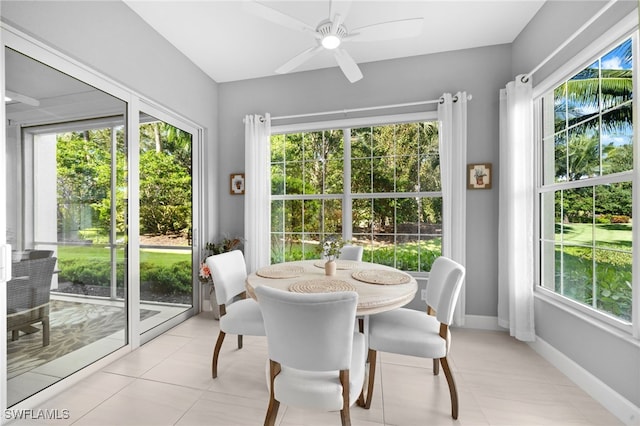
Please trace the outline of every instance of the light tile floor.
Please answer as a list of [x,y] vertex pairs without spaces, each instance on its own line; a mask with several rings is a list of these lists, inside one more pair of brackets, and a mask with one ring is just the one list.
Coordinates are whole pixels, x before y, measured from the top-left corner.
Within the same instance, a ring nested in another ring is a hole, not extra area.
[[[259,425],[263,423],[268,397],[265,381],[266,338],[244,337],[244,349],[237,351],[235,336],[228,336],[220,356],[219,377],[215,380],[210,377],[211,353],[218,331],[218,322],[212,319],[210,311],[192,318],[110,365],[39,407],[43,409],[70,410],[70,419],[50,421],[51,424],[91,425]],[[432,376],[431,361],[380,353],[372,409],[367,410],[354,406],[351,411],[353,425],[575,425],[620,425],[617,419],[526,345],[511,338],[505,333],[454,328],[450,361],[459,390],[460,416],[456,422],[451,418],[448,388],[443,374]],[[339,414],[308,411],[281,405],[277,421],[279,425],[340,425]],[[32,424],[43,425],[48,421],[38,420]]]

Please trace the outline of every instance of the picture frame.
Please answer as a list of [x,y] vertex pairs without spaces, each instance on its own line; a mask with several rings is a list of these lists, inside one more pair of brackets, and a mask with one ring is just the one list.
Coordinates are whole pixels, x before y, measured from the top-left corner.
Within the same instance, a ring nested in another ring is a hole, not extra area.
[[243,195],[245,192],[245,177],[244,173],[235,173],[230,175],[230,195]]
[[491,189],[493,180],[490,163],[480,163],[476,164],[468,164],[468,170],[467,189]]

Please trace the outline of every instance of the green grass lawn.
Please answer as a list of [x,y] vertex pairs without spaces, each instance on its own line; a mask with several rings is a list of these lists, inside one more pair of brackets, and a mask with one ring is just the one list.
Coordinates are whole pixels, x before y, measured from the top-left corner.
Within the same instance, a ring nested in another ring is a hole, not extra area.
[[[110,256],[110,250],[102,246],[94,245],[96,246],[58,246],[58,257],[61,259],[71,259],[95,261],[96,260],[107,260]],[[191,260],[191,251],[177,252],[173,251],[163,252],[155,249],[147,250],[142,249],[140,255],[141,262],[146,262],[168,266],[179,262]],[[119,249],[117,252],[118,260],[124,259],[124,249]]]
[[[591,224],[586,224],[576,223],[574,224],[563,224],[563,235],[564,242],[570,244],[591,245],[594,238],[594,230],[597,244],[609,247],[624,249],[630,249],[632,244],[632,224],[596,224],[595,227]],[[556,236],[558,241],[561,236],[559,232]]]

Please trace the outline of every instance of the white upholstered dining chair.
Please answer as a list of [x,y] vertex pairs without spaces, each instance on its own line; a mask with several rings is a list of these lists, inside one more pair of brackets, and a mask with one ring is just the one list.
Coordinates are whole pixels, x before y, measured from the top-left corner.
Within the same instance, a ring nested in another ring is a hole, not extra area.
[[220,330],[214,350],[212,361],[212,377],[216,379],[219,353],[226,334],[234,334],[238,336],[238,350],[243,347],[243,335],[264,336],[265,332],[261,311],[256,301],[250,298],[246,298],[245,281],[247,276],[246,265],[243,254],[239,249],[208,257],[205,261],[211,272],[216,298],[219,304],[220,312],[219,326]]
[[361,246],[350,245],[346,245],[341,248],[341,252],[338,258],[342,260],[347,260],[362,261],[363,253],[363,247]]
[[404,308],[373,315],[369,319],[369,376],[366,398],[362,395],[358,403],[366,408],[370,407],[374,383],[376,359],[376,351],[380,351],[433,359],[433,375],[439,374],[439,362],[442,366],[449,388],[451,400],[451,412],[454,419],[458,419],[458,398],[454,379],[447,360],[451,342],[451,334],[449,328],[465,274],[465,267],[445,257],[438,257],[432,265],[426,290],[427,312]]
[[356,402],[364,384],[366,347],[364,335],[355,331],[355,318],[358,295],[354,292],[310,293],[294,293],[263,286],[254,289],[263,314],[268,344],[268,382],[270,397],[264,425],[274,425],[280,403],[290,406],[327,411],[340,411],[342,425],[350,425],[350,406]]

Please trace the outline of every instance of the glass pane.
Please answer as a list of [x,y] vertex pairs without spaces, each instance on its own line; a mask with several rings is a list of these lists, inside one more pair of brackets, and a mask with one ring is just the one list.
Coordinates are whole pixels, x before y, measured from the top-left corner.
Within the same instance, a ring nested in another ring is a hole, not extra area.
[[595,214],[596,218],[595,237],[596,246],[613,248],[630,252],[632,244],[632,196],[631,183],[625,182],[614,184],[597,186],[595,189]]
[[285,135],[272,135],[270,141],[270,147],[271,161],[272,163],[279,162],[283,162],[285,159],[285,142],[286,138]]
[[419,221],[420,213],[419,198],[407,198],[403,199],[395,199],[396,215],[396,232],[399,234],[411,234],[418,233],[419,229]]
[[374,234],[372,239],[373,251],[371,259],[372,262],[389,266],[395,266],[395,239],[393,234],[387,235]]
[[285,193],[288,194],[303,194],[303,175],[302,162],[287,162],[285,166],[285,178],[286,176]]
[[271,233],[271,264],[279,263],[284,262],[285,256],[284,257],[285,243],[284,233]]
[[293,134],[287,134],[285,141],[285,161],[289,162],[292,161],[303,161],[303,134],[299,133],[295,133]]
[[569,180],[579,180],[588,177],[598,176],[600,173],[600,146],[598,121],[597,118],[569,129],[568,156],[568,176]]
[[567,82],[567,105],[568,125],[572,126],[578,123],[590,119],[599,112],[599,60],[587,67]]
[[[11,49],[4,48],[6,88],[23,96],[41,101],[40,106],[34,106],[19,99],[6,100],[6,155],[2,171],[6,176],[6,239],[12,246],[12,278],[6,284],[7,323],[6,368],[0,380],[6,380],[6,402],[10,407],[126,345],[128,341],[125,266],[125,248],[128,240],[126,216],[127,206],[127,141],[125,131],[126,103],[59,71]],[[55,124],[49,133],[41,126],[36,133],[23,123]],[[160,308],[156,307],[146,313],[151,317],[158,314]]]
[[303,233],[303,242],[302,247],[303,251],[302,258],[306,260],[309,259],[317,259],[321,257],[321,252],[319,246],[319,242],[321,239],[321,234],[317,233]]
[[605,250],[599,249],[595,250],[596,260],[596,279],[597,299],[596,304],[597,308],[613,315],[627,322],[631,322],[632,316],[632,254],[629,252],[621,252],[613,250]]
[[322,228],[323,219],[322,214],[322,200],[304,200],[304,232],[314,232],[319,233]]
[[285,203],[285,233],[302,232],[302,212],[303,204],[301,200],[286,200]]
[[280,200],[273,200],[271,203],[271,233],[280,233],[284,232],[284,201]]
[[326,173],[324,193],[327,194],[341,194],[344,189],[344,185],[343,160],[328,160],[326,163]]
[[284,194],[285,187],[284,186],[284,178],[285,180],[284,171],[284,163],[275,163],[271,165],[271,193],[274,195],[280,195]]
[[312,132],[303,134],[303,159],[307,161],[314,161],[323,160],[325,157],[325,150],[324,145],[323,136],[322,132]]
[[[141,112],[139,133],[140,137],[140,284],[141,334],[192,307],[194,286],[192,258],[192,138],[191,134],[146,114]],[[145,312],[159,302],[174,309],[162,319],[145,321]]]
[[396,192],[416,192],[420,190],[418,179],[418,172],[419,162],[418,164],[419,156],[402,156],[396,157]]
[[324,161],[306,161],[304,164],[304,194],[322,194],[324,185]]
[[370,235],[372,231],[373,219],[373,201],[370,199],[355,199],[352,203],[352,235]]
[[601,62],[602,84],[602,108],[605,110],[630,101],[632,97],[632,44],[631,39],[629,39],[603,57]]
[[427,192],[437,192],[441,191],[441,181],[439,161],[439,155],[428,154],[419,156],[419,190]]
[[400,156],[415,155],[419,154],[419,145],[420,137],[418,123],[405,123],[401,124],[395,125],[395,133],[396,155]]
[[342,234],[342,200],[324,200],[324,233],[331,233]]
[[344,157],[344,142],[342,130],[328,130],[323,132],[324,140],[324,144],[325,154],[324,158],[327,160],[338,160],[343,161]]
[[633,169],[633,138],[632,107],[630,103],[610,111],[602,115],[602,133],[601,137],[603,149],[603,157],[602,162],[603,174],[607,174],[628,171]]
[[555,131],[557,132],[565,130],[567,126],[567,88],[566,83],[564,83],[557,87],[553,92],[554,117]]
[[[554,155],[555,173],[555,182],[568,181],[567,167],[568,169],[567,160],[567,153],[568,149],[566,132],[562,132],[555,135],[553,139],[549,138],[546,140],[545,147],[553,141],[554,145],[554,149],[551,151]],[[545,180],[545,184],[552,183],[552,181]],[[545,178],[548,174],[545,170]]]
[[561,278],[562,286],[562,294],[574,300],[588,305],[592,304],[593,289],[592,285],[593,279],[593,249],[589,247],[564,246],[560,253],[562,265],[562,274]]
[[370,158],[372,154],[372,135],[370,126],[365,128],[353,129],[351,131],[351,158]]
[[301,234],[297,233],[287,233],[285,238],[284,261],[294,261],[303,259],[302,240]]
[[351,183],[351,191],[354,193],[372,193],[372,171],[371,173],[372,163],[371,159],[367,158],[365,159],[355,159],[351,161],[351,170],[352,174]]
[[396,237],[396,268],[407,271],[419,271],[420,237],[415,234],[411,235],[403,234],[398,234]]
[[586,187],[567,190],[563,191],[562,208],[563,214],[562,237],[563,243],[576,244],[591,245],[593,241],[593,187]]
[[420,198],[419,215],[420,215],[419,219],[421,224],[420,229],[420,233],[424,235],[431,235],[435,236],[437,235],[442,236],[442,198],[438,197]]
[[393,157],[384,157],[380,158],[375,158],[372,160],[373,170],[373,193],[383,193],[394,192],[395,188],[394,181],[395,162]]
[[541,269],[541,286],[554,291],[562,291],[558,288],[556,288],[556,270],[560,271],[560,265],[556,263],[555,259],[556,253],[556,246],[553,241],[543,241],[541,245],[541,258],[542,262]]

